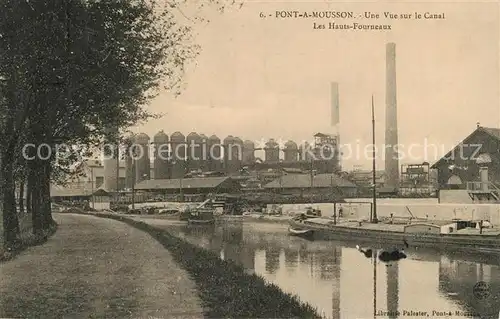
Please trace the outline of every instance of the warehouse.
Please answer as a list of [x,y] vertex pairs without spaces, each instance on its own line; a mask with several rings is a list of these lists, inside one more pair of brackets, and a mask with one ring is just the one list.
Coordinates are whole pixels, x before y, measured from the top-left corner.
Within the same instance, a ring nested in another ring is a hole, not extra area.
[[332,195],[344,197],[354,197],[357,193],[357,186],[351,182],[342,178],[335,174],[319,174],[314,176],[311,183],[311,174],[290,174],[288,175],[284,175],[265,185],[264,188],[272,191],[286,195],[298,195],[306,197],[313,195],[321,195],[325,197]]
[[178,194],[182,192],[184,194],[198,194],[221,193],[234,193],[240,190],[240,183],[229,177],[197,177],[195,178],[169,179],[144,180],[135,186],[135,191],[140,191],[153,192],[159,194]]

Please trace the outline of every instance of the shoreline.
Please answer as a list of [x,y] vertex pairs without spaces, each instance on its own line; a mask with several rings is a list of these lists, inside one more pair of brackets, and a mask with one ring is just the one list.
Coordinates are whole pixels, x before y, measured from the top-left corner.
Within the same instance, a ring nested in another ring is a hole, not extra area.
[[263,278],[255,274],[247,274],[242,267],[231,261],[221,259],[214,253],[197,246],[173,235],[166,230],[133,219],[128,216],[119,214],[107,214],[90,212],[83,214],[118,220],[149,234],[159,242],[170,252],[178,264],[190,274],[199,289],[199,295],[206,308],[206,316],[211,318],[234,317],[287,318],[322,318],[314,307],[301,301],[296,296],[284,292],[276,285],[267,283]]

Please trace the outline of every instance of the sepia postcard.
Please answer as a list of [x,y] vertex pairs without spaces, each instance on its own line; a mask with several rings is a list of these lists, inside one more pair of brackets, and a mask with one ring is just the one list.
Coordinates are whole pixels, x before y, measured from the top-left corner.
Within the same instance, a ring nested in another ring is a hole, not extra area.
[[390,318],[500,318],[500,4],[496,1],[425,1],[89,0],[0,0],[0,318],[316,318],[339,319]]

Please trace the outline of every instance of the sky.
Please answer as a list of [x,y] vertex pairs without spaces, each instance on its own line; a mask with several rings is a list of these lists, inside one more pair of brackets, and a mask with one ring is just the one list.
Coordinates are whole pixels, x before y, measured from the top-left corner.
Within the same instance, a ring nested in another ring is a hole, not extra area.
[[[338,129],[330,126],[330,82],[337,82],[339,86],[340,114],[340,142],[344,148],[361,149],[342,160],[343,169],[371,168],[371,159],[363,154],[365,147],[371,146],[371,94],[374,98],[376,125],[376,144],[383,148],[385,129],[385,50],[388,42],[396,43],[398,126],[400,149],[404,154],[401,163],[434,162],[474,130],[477,122],[486,127],[500,127],[499,36],[499,6],[492,2],[475,2],[436,3],[424,2],[388,3],[377,1],[368,2],[288,1],[246,1],[242,7],[235,6],[222,14],[209,11],[203,12],[211,22],[197,24],[195,41],[201,46],[202,52],[189,66],[184,78],[185,88],[177,99],[169,92],[163,92],[147,106],[150,111],[164,113],[163,117],[138,126],[134,130],[152,136],[161,129],[168,134],[179,131],[186,135],[193,131],[209,136],[215,134],[223,140],[228,134],[259,143],[270,138],[280,141],[293,140],[297,142],[310,141],[316,132],[333,133]],[[358,19],[276,18],[274,12],[287,10],[308,11],[353,11],[356,17],[367,12],[382,14],[386,12],[400,13],[428,12],[445,15],[445,19],[375,20]],[[391,24],[392,30],[377,31],[329,30],[313,29],[313,23],[325,24],[332,23],[354,23]],[[378,166],[383,169],[383,161],[378,161]],[[261,12],[272,16],[259,17]]]

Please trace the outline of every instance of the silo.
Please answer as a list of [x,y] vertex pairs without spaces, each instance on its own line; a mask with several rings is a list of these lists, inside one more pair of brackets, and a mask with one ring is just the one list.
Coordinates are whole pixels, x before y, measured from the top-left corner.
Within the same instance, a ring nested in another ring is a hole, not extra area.
[[223,167],[223,156],[221,148],[221,140],[215,135],[211,135],[213,136],[210,136],[207,142],[208,165],[210,171],[222,171]]
[[224,167],[225,171],[229,174],[233,172],[233,170],[231,166],[231,154],[229,154],[231,150],[231,148],[234,142],[234,136],[230,135],[228,135],[222,142],[223,151],[224,163]]
[[106,132],[110,135],[105,141],[103,152],[103,159],[102,159],[104,174],[104,178],[103,182],[104,188],[108,191],[117,191],[118,157],[118,146],[116,142],[115,138],[117,138],[118,133],[117,129],[107,129]]
[[299,151],[299,160],[301,161],[305,161],[309,162],[313,159],[312,152],[313,151],[311,145],[307,142],[305,142],[300,146]]
[[197,170],[200,168],[201,154],[201,139],[199,135],[195,132],[191,132],[186,138],[187,148],[186,146],[187,168],[190,171]]
[[154,147],[155,147],[154,156],[154,179],[167,179],[169,176],[169,138],[167,134],[162,130],[153,137]]
[[143,133],[141,133],[136,136],[135,145],[136,149],[137,147],[137,152],[135,158],[135,171],[136,183],[146,180],[150,179],[150,168],[149,147],[150,137]]
[[234,170],[238,172],[239,172],[242,166],[242,159],[243,141],[239,137],[235,137],[233,143],[231,147],[232,159],[232,166],[234,166]]
[[284,152],[284,161],[287,162],[296,162],[298,159],[299,152],[297,144],[293,141],[289,140],[291,141],[286,142],[285,145],[283,152]]
[[131,135],[124,139],[126,149],[125,154],[125,176],[126,174],[125,181],[125,188],[130,189],[132,189],[134,185],[135,181],[135,174],[133,164],[133,160],[131,151],[132,145],[133,145],[135,141],[135,135]]
[[265,150],[265,162],[275,163],[279,162],[279,146],[277,142],[273,139],[270,139],[265,145],[264,152]]
[[254,163],[255,161],[255,145],[252,141],[248,140],[245,140],[244,144],[243,142],[242,159],[243,165],[250,165]]
[[184,177],[186,171],[185,162],[186,158],[185,149],[185,136],[180,132],[174,132],[171,136],[170,141],[172,160],[171,164],[172,170],[171,178],[175,179]]
[[201,157],[200,162],[200,169],[203,171],[207,171],[208,169],[208,157],[209,155],[207,147],[208,143],[208,138],[206,135],[202,134],[200,134],[201,147],[200,148]]

